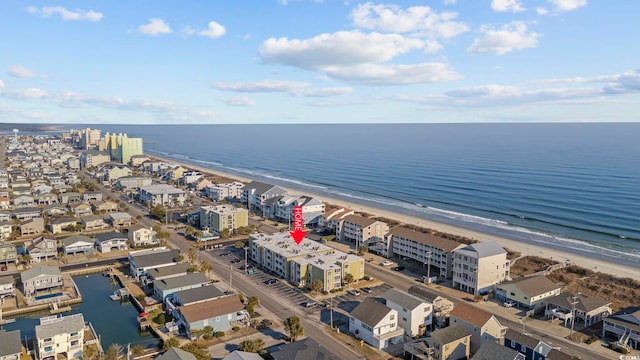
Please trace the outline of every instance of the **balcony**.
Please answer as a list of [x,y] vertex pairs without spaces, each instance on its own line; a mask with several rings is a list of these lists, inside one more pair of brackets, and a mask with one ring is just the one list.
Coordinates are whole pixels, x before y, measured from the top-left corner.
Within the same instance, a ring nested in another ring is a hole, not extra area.
[[373,334],[373,337],[378,340],[383,341],[405,335],[404,334],[404,329],[400,327],[398,327],[393,331],[382,334]]

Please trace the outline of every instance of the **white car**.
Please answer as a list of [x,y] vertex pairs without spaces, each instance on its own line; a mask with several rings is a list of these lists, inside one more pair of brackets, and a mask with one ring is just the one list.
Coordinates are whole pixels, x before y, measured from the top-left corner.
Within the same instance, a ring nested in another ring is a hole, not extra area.
[[512,301],[507,301],[503,303],[503,306],[509,308],[516,306],[516,302],[511,300]]
[[382,266],[388,266],[393,265],[393,262],[391,261],[387,261],[389,260],[385,261],[379,264]]

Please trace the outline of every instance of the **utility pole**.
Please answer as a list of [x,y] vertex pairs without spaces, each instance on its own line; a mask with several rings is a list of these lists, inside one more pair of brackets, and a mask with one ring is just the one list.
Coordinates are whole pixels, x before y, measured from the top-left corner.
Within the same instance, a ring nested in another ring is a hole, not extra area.
[[432,253],[431,251],[427,251],[426,253],[427,261],[427,279],[429,285],[431,283],[430,272],[430,261]]
[[333,305],[332,300],[333,296],[331,292],[330,293],[330,327],[332,331],[334,329],[333,324]]
[[250,248],[245,246],[243,249],[244,249],[245,253],[245,262],[244,269],[245,275],[248,271],[247,266],[248,265],[248,261],[247,250]]
[[571,321],[571,325],[570,338],[573,342],[573,335],[575,319],[576,305],[578,302],[579,297],[580,293],[579,293],[572,295],[572,300],[571,304],[572,308],[571,315],[572,313]]

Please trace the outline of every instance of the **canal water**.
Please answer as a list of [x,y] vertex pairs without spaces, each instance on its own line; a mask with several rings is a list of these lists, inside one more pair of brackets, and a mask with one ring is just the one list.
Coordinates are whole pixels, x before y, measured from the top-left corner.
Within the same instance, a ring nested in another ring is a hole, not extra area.
[[[112,301],[109,297],[119,287],[101,274],[95,274],[86,276],[74,277],[83,299],[82,303],[73,306],[71,312],[64,313],[64,315],[83,313],[85,321],[91,322],[101,339],[101,343],[105,351],[111,344],[115,343],[126,346],[129,342],[132,346],[139,344],[145,347],[151,347],[160,342],[148,332],[140,333],[137,326],[137,320],[138,310],[129,302]],[[39,318],[49,316],[49,312],[35,312],[16,319],[16,322],[4,325],[6,330],[20,329],[22,338],[33,338],[35,334],[35,326],[39,324]]]

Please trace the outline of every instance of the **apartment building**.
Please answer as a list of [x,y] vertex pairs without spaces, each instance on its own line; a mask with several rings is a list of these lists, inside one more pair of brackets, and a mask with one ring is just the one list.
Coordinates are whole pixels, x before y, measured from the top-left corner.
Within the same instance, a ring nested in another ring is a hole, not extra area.
[[116,186],[118,189],[129,190],[133,190],[147,186],[152,185],[152,179],[148,177],[140,176],[124,176],[117,179]]
[[268,200],[280,196],[287,194],[287,191],[277,186],[257,181],[253,181],[242,188],[241,201],[247,205],[249,209],[257,212],[261,214],[266,214],[265,208]]
[[509,275],[510,267],[510,260],[507,259],[507,253],[497,242],[482,242],[469,245],[454,251],[453,266],[453,287],[475,295],[481,294],[485,294],[492,290],[494,285],[510,279]]
[[377,220],[355,215],[349,215],[344,218],[340,227],[340,231],[338,235],[340,240],[345,241],[354,242],[357,248],[364,245],[373,246],[384,243],[385,235],[389,232],[389,228],[387,224]]
[[355,279],[360,279],[364,277],[364,258],[344,253],[306,238],[297,246],[289,234],[277,233],[272,235],[260,234],[254,234],[249,237],[249,251],[248,255],[251,260],[257,263],[263,268],[271,271],[278,276],[301,287],[310,286],[316,280],[321,280],[323,284],[323,290],[329,291],[343,286],[345,274],[350,274]]
[[231,233],[238,228],[248,226],[248,210],[241,208],[237,208],[231,205],[220,205],[216,206],[209,206],[201,207],[200,212],[200,224],[202,229],[208,229],[209,231],[213,230],[219,233],[226,229]]
[[143,155],[143,138],[130,138],[125,134],[112,134],[106,133],[105,138],[106,148],[110,155],[112,160],[125,164],[129,163],[132,157],[136,155]]
[[[452,276],[454,251],[462,248],[466,245],[457,242],[406,228],[407,227],[398,226],[391,230],[385,237],[384,243],[375,248],[369,247],[369,250],[376,250],[388,257],[395,255],[405,258],[411,259],[425,266],[435,267],[438,271],[441,277],[451,278]],[[434,272],[433,275],[439,274]]]
[[216,202],[228,199],[237,199],[241,198],[243,191],[244,184],[237,182],[231,182],[233,183],[217,184],[211,184],[205,187],[204,190],[205,196]]
[[184,203],[186,199],[186,193],[182,190],[166,184],[157,184],[143,187],[138,190],[138,200],[143,203],[148,203],[150,207],[158,205],[168,206],[173,204],[180,205]]
[[281,221],[292,222],[294,217],[293,213],[294,207],[299,206],[302,208],[303,223],[306,225],[317,225],[324,212],[325,206],[323,202],[317,199],[304,195],[284,195],[274,203],[272,213],[273,217]]

